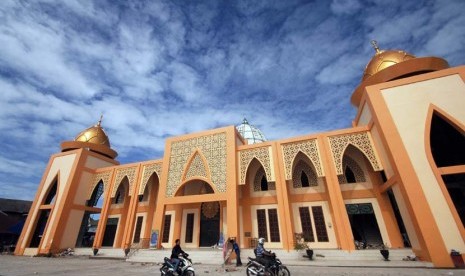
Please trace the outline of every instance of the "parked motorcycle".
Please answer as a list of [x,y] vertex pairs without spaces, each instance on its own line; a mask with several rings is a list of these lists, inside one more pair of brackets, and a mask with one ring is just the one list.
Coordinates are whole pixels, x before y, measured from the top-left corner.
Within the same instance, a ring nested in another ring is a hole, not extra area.
[[[188,276],[195,276],[195,272],[193,267],[192,264],[192,260],[187,256],[190,256],[186,253],[179,255],[180,262],[177,269],[177,275]],[[170,258],[165,257],[164,262],[161,268],[160,269],[161,275],[170,276],[175,275],[173,274],[174,270],[174,266],[171,262]]]
[[[289,276],[291,275],[287,267],[277,258],[273,253],[269,260],[271,261],[270,266],[266,269],[264,265],[259,262],[256,258],[252,258],[248,257],[249,262],[246,267],[246,272],[247,276],[255,275],[258,276]],[[254,252],[255,254],[255,249]]]

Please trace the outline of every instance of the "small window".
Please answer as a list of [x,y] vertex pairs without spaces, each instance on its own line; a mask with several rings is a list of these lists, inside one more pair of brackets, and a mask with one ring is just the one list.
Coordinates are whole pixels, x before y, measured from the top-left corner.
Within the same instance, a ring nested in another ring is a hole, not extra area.
[[261,191],[268,191],[268,184],[267,180],[265,176],[263,176],[261,180]]
[[347,183],[355,183],[357,182],[355,176],[355,175],[349,166],[346,166],[345,172],[345,176],[347,181]]
[[118,191],[115,197],[115,204],[120,204],[124,202],[124,199],[121,193],[121,191]]
[[187,214],[186,230],[185,241],[187,243],[192,243],[193,241],[193,237],[194,219],[194,213],[191,213]]
[[309,181],[307,174],[303,171],[302,170],[301,177],[301,181],[302,187],[308,187],[310,186]]
[[46,205],[52,204],[54,203],[57,191],[57,186],[58,182],[59,181],[55,180],[50,189],[44,203]]
[[162,243],[168,243],[169,241],[170,232],[171,220],[171,215],[165,215],[164,219],[164,223],[162,237]]

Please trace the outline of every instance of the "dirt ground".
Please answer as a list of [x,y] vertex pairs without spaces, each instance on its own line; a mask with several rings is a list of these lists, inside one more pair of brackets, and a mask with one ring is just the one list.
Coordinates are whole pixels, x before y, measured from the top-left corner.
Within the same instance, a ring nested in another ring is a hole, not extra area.
[[[8,255],[0,255],[0,276],[41,275],[64,275],[68,276],[95,275],[115,276],[160,275],[159,266],[154,264],[131,263],[120,260],[89,259],[86,257],[59,257],[55,258],[37,257],[19,257]],[[381,276],[414,275],[422,276],[435,275],[465,275],[465,270],[414,268],[390,268],[346,267],[330,267],[288,266],[292,275],[342,275],[346,276],[353,275],[377,275]],[[245,267],[239,267],[236,271],[226,272],[221,266],[201,265],[194,265],[196,275],[245,275]]]

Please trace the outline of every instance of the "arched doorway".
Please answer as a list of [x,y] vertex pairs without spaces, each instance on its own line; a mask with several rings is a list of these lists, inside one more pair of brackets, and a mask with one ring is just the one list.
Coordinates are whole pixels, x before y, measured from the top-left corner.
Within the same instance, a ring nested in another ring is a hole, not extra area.
[[129,191],[129,181],[127,176],[125,176],[120,183],[112,200],[110,208],[114,215],[108,217],[106,222],[105,229],[102,241],[102,246],[109,246],[118,247],[121,242],[123,234],[123,231],[118,231],[118,227],[124,230],[130,200]]
[[[374,204],[376,204],[377,200],[371,202],[367,199],[352,197],[351,198],[343,197],[346,202],[346,208],[354,240],[365,246],[379,246],[384,244],[383,238],[381,234],[379,221],[382,223],[382,217],[377,217],[374,208]],[[359,149],[352,145],[349,145],[345,150],[342,161],[343,174],[338,176],[338,180],[342,191],[353,191],[357,185],[359,185],[366,189],[372,188],[373,183],[371,183],[368,170],[372,170],[372,168],[367,165],[369,163],[364,154]]]

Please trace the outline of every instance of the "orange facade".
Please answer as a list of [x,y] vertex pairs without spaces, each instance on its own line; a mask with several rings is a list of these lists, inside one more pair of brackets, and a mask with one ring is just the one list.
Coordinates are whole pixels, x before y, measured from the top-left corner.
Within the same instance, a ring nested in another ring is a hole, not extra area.
[[[296,236],[301,234],[310,247],[354,251],[360,246],[377,248],[383,245],[393,248],[411,247],[420,259],[431,262],[438,267],[454,267],[449,254],[452,249],[465,253],[465,231],[461,220],[463,197],[454,194],[465,170],[465,162],[458,156],[452,164],[444,157],[450,148],[439,133],[448,133],[459,153],[465,145],[460,139],[465,133],[465,110],[461,105],[465,97],[465,67],[447,68],[447,62],[437,58],[410,58],[406,60],[371,72],[354,92],[352,103],[359,109],[352,128],[248,145],[234,125],[166,139],[165,153],[162,159],[121,165],[115,160],[116,154],[102,135],[100,124],[86,130],[101,135],[93,142],[87,132],[78,134],[79,140],[62,143],[63,152],[52,156],[42,179],[15,252],[19,255],[45,254],[79,246],[121,248],[158,246],[171,247],[175,239],[179,238],[183,247],[192,248],[212,246],[223,238],[234,237],[243,249],[253,246],[257,237],[265,237],[269,248],[293,249]],[[93,231],[89,217],[98,216]]]

